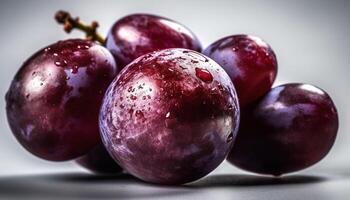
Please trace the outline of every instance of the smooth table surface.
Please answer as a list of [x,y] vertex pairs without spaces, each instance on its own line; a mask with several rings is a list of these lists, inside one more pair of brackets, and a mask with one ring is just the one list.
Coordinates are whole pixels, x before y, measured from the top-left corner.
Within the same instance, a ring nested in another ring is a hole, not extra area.
[[280,178],[263,177],[250,174],[245,174],[213,173],[204,178],[192,183],[180,186],[163,186],[148,184],[140,181],[126,174],[122,174],[117,176],[100,176],[82,172],[72,173],[45,174],[31,175],[4,176],[0,177],[0,199],[192,199],[190,200],[199,199],[203,200],[208,199],[220,199],[224,200],[228,199],[261,200],[267,199],[272,200],[282,199],[287,200],[291,199],[296,200],[348,200],[350,197],[350,171],[336,169],[330,170],[309,171]]

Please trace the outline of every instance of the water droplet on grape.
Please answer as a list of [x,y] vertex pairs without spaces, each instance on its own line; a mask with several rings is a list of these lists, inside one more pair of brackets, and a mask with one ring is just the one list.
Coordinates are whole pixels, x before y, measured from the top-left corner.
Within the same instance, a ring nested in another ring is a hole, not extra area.
[[132,95],[130,97],[131,100],[136,100],[138,98],[136,96]]
[[74,74],[78,72],[78,68],[80,68],[76,65],[71,68],[71,73],[73,73]]
[[144,118],[144,115],[142,111],[138,110],[137,110],[135,114],[136,117],[140,118]]
[[59,67],[63,67],[67,66],[67,61],[65,60],[57,60],[56,62],[55,60],[55,65]]
[[197,77],[203,81],[207,83],[211,83],[213,81],[213,77],[211,73],[208,70],[199,68],[195,68],[195,72]]

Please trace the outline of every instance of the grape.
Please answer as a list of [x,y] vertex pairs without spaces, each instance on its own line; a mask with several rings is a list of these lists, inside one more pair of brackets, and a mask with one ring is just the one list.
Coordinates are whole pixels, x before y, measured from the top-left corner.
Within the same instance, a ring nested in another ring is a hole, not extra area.
[[98,174],[117,174],[122,172],[122,168],[112,159],[106,150],[102,143],[100,143],[88,153],[85,155],[77,159],[76,162],[87,169]]
[[153,51],[170,48],[183,48],[195,50],[200,52],[202,48],[200,43],[196,36],[187,28],[180,24],[172,20],[158,16],[146,14],[134,14],[122,18],[113,25],[107,36],[106,46],[115,57],[118,65],[122,68],[138,57]]
[[245,107],[258,99],[269,91],[275,79],[277,72],[277,60],[273,51],[269,45],[257,37],[246,35],[233,35],[220,39],[212,44],[203,51],[204,54],[211,58],[224,68],[230,77],[235,86],[241,108]]
[[283,174],[297,171],[308,167],[320,161],[330,150],[335,140],[338,128],[338,115],[334,104],[328,94],[322,90],[314,86],[306,84],[286,84],[274,88],[255,105],[246,110],[242,111],[240,127],[236,142],[228,158],[231,163],[242,169],[253,172],[263,174],[268,174],[278,176]]
[[113,57],[106,48],[89,41],[77,39],[73,39],[58,42],[38,51],[25,62],[15,76],[7,93],[6,98],[6,106],[8,121],[11,129],[14,135],[24,148],[33,154],[41,158],[53,161],[62,161],[76,158],[90,151],[100,141],[98,123],[98,113],[105,90],[116,75],[117,70],[115,62]]
[[167,49],[147,54],[135,60],[125,68],[121,72],[109,87],[105,95],[100,114],[100,127],[103,141],[107,149],[114,159],[126,170],[131,174],[145,181],[160,184],[180,184],[196,180],[206,175],[218,166],[226,157],[232,146],[239,123],[239,111],[238,102],[234,87],[225,71],[216,63],[202,54],[186,49]]

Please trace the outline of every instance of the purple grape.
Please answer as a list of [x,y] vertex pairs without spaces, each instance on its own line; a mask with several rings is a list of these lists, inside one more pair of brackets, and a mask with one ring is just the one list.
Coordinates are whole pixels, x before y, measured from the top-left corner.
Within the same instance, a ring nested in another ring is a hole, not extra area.
[[242,111],[240,129],[234,146],[228,158],[231,163],[240,168],[249,171],[262,174],[268,174],[278,176],[283,174],[297,171],[309,167],[321,160],[330,150],[335,140],[338,128],[338,115],[334,104],[328,94],[319,88],[306,84],[286,84],[274,88],[255,105],[246,110]]
[[103,141],[111,156],[126,170],[131,174],[145,181],[160,184],[180,184],[197,180],[214,170],[226,157],[232,146],[239,123],[239,111],[238,102],[234,87],[229,77],[219,65],[202,54],[186,49],[168,49],[147,54],[135,60],[124,69],[111,84],[105,95],[100,114],[100,127]]
[[54,161],[62,161],[76,158],[90,151],[100,140],[98,124],[98,116],[99,110],[104,93],[110,82],[116,75],[117,70],[113,56],[103,47],[92,42],[78,39],[72,39],[58,42],[47,47],[37,52],[25,62],[15,76],[6,97],[7,106],[6,106],[8,121],[11,129],[14,135],[24,148],[33,154],[41,158]]
[[202,48],[200,43],[196,36],[187,28],[180,24],[172,20],[158,16],[146,14],[134,14],[122,18],[114,24],[108,34],[107,39],[106,46],[112,53],[115,57],[118,65],[121,69],[135,59],[147,53],[157,50],[172,48],[184,48],[194,50],[200,52]]

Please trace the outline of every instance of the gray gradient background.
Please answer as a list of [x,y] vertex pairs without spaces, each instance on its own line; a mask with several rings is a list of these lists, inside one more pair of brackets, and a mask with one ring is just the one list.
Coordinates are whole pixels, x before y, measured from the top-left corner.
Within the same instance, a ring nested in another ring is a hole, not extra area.
[[[349,82],[350,68],[349,64],[350,54],[350,1],[343,0],[333,1],[312,0],[308,1],[281,1],[277,0],[260,1],[256,0],[242,1],[227,0],[219,1],[210,0],[194,1],[187,0],[125,1],[81,1],[63,0],[57,1],[31,0],[0,0],[0,22],[2,42],[0,46],[0,114],[0,199],[18,199],[22,198],[43,199],[125,198],[176,199],[294,199],[348,199],[350,192],[350,134],[349,115],[350,107]],[[329,93],[337,106],[340,117],[340,126],[336,143],[329,155],[320,163],[281,182],[274,180],[252,176],[224,163],[208,177],[188,187],[157,187],[141,183],[129,177],[123,177],[119,180],[84,175],[83,170],[71,162],[54,163],[41,160],[29,154],[16,142],[9,129],[6,118],[4,97],[13,76],[24,61],[37,50],[58,40],[74,37],[82,37],[82,33],[76,32],[67,36],[52,18],[57,9],[66,9],[88,22],[95,19],[101,23],[100,31],[105,35],[115,20],[130,13],[141,12],[157,14],[171,18],[191,28],[201,40],[204,47],[217,39],[231,34],[246,33],[262,37],[275,49],[279,63],[279,70],[276,84],[288,82],[305,82],[317,85]]]

